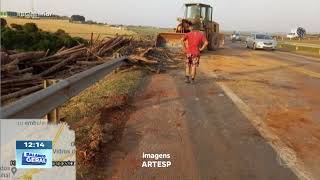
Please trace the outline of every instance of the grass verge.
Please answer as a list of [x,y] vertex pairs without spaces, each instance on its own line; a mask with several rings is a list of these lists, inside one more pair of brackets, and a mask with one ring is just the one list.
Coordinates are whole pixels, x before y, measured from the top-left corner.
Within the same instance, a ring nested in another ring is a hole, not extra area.
[[[77,157],[77,179],[85,179],[90,173],[90,167],[94,164],[95,158],[103,145],[103,144],[110,143],[115,137],[113,134],[120,128],[124,126],[124,122],[119,122],[124,114],[126,110],[125,104],[127,103],[129,97],[132,96],[143,81],[145,73],[144,71],[137,69],[132,69],[107,76],[102,80],[73,98],[60,109],[62,120],[67,122],[73,130],[75,130],[76,135]],[[115,114],[117,114],[117,118],[111,117]]]
[[320,45],[320,38],[317,40],[310,40],[306,39],[302,40],[294,40],[280,41],[281,42],[288,42],[291,43],[289,42],[294,43],[306,43],[311,44]]
[[299,47],[298,51],[297,49],[296,51],[296,46],[292,45],[284,44],[279,44],[278,47],[278,49],[283,51],[290,52],[298,54],[306,55],[315,57],[319,57],[320,55],[320,50],[317,48],[303,47]]

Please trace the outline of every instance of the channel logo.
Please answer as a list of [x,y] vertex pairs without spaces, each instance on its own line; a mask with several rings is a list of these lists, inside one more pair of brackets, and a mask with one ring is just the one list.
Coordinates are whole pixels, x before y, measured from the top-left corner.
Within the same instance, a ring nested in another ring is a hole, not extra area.
[[47,160],[46,155],[42,154],[35,153],[29,152],[23,152],[22,155],[22,165],[45,165],[47,164]]
[[44,168],[52,168],[52,141],[26,140],[28,141],[16,141],[16,166],[18,169],[21,168],[30,169],[35,168],[39,169]]

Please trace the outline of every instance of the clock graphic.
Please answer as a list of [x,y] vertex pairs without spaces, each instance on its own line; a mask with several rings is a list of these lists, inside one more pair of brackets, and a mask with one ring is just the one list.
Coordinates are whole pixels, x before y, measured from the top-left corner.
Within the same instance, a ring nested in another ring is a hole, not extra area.
[[52,141],[40,141],[34,140],[32,141],[16,141],[16,167],[19,168],[52,168]]

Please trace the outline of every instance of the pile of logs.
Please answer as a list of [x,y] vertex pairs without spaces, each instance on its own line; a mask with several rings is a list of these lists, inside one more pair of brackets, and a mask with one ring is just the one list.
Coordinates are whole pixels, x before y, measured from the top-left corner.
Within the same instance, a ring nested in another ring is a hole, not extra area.
[[162,48],[152,47],[150,44],[146,43],[133,42],[131,46],[126,48],[130,48],[134,47],[134,50],[130,53],[129,58],[130,62],[144,66],[146,69],[150,71],[155,73],[159,73],[171,68],[177,68],[179,63],[182,62],[181,60],[183,56],[180,52],[174,52],[167,49]]
[[96,40],[91,41],[89,47],[82,44],[71,48],[61,48],[59,51],[52,55],[48,55],[48,51],[44,52],[40,51],[36,52],[20,52],[1,50],[1,101],[22,96],[37,91],[42,88],[43,79],[63,79],[70,76],[85,70],[93,66],[101,64],[111,59],[113,54],[115,52],[131,42],[131,38],[127,38],[123,36],[116,36],[118,37],[99,40],[99,36]]
[[32,93],[42,89],[44,80],[51,79],[64,79],[94,66],[99,65],[117,57],[125,55],[129,57],[129,61],[132,64],[141,66],[152,72],[159,73],[169,68],[176,68],[178,63],[181,62],[179,55],[183,56],[182,54],[172,52],[165,49],[153,47],[153,43],[150,41],[133,41],[132,38],[127,38],[123,36],[118,36],[114,38],[107,38],[99,41],[99,35],[95,40],[91,40],[88,46],[81,44],[71,48],[62,48],[54,54],[49,55],[48,51],[46,52],[41,51],[33,52],[21,52],[1,50],[1,101],[6,102],[11,99],[15,99]]

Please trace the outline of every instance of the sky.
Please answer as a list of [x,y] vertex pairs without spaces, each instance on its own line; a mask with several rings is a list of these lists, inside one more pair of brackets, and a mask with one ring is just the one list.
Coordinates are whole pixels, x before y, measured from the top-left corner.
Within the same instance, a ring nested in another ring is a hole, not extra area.
[[[74,14],[79,14],[85,16],[87,20],[91,20],[113,24],[140,25],[144,25],[160,27],[175,27],[177,23],[177,17],[182,17],[184,9],[183,4],[189,2],[200,2],[213,5],[213,19],[220,24],[222,30],[256,31],[267,32],[288,32],[292,29],[302,25],[308,32],[320,32],[320,0],[305,0],[301,1],[295,0],[206,0],[193,1],[187,0],[96,0],[33,0],[35,12],[40,13],[46,12],[61,15],[65,15],[70,16]],[[1,0],[1,11],[7,11],[30,12],[32,5],[32,0]]]

